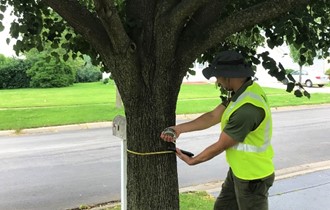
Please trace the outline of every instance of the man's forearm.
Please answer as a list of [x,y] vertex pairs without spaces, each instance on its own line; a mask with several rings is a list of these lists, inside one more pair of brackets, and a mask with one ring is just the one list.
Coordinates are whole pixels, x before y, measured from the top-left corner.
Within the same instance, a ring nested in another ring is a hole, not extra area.
[[220,122],[222,114],[225,109],[225,107],[221,105],[214,110],[206,113],[191,121],[177,125],[176,127],[175,125],[175,130],[177,130],[181,133],[200,130],[206,129]]

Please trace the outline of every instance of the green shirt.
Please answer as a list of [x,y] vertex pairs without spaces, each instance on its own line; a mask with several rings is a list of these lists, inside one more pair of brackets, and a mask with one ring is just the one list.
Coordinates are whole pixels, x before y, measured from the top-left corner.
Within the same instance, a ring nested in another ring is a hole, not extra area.
[[[265,117],[265,113],[263,109],[259,107],[257,107],[249,103],[247,103],[242,106],[235,111],[230,117],[228,122],[223,131],[235,140],[241,142],[243,142],[249,132],[255,130],[260,124],[264,118]],[[245,91],[248,86],[252,85],[253,81],[252,80],[248,80],[247,82],[243,84],[241,88],[232,96],[232,101],[236,101],[240,94],[241,94]]]

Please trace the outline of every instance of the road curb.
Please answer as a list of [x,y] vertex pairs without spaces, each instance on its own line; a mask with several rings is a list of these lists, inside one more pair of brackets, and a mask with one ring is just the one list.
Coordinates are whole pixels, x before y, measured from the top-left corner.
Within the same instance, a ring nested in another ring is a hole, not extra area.
[[[68,131],[73,130],[86,129],[112,127],[112,121],[104,121],[106,122],[85,123],[68,125],[54,126],[35,128],[18,130],[8,130],[0,131],[0,137],[3,136],[24,135],[31,134],[41,134],[46,132],[50,132],[55,133],[62,131]],[[280,111],[295,110],[312,109],[316,107],[329,108],[330,108],[330,104],[319,104],[315,105],[306,105],[294,106],[278,107],[274,107],[270,109],[273,111]],[[190,120],[195,119],[203,114],[204,113],[198,113],[196,114],[185,114],[177,115],[176,118],[178,120]]]
[[0,131],[0,136],[5,136],[22,135],[33,134],[52,133],[56,133],[62,131],[82,130],[87,129],[103,128],[108,127],[108,128],[112,127],[112,122],[98,122],[94,123],[90,123],[76,124],[60,126],[56,126],[44,127],[27,129],[23,129],[19,131],[14,130],[10,130]]

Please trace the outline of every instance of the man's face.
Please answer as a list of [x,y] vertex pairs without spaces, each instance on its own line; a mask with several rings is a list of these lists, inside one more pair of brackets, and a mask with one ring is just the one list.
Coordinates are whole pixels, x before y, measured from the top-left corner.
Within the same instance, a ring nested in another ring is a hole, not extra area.
[[217,81],[216,81],[218,85],[219,86],[220,86],[226,90],[229,91],[231,91],[232,88],[230,86],[230,81],[229,83],[230,79],[229,78],[219,77],[217,77]]

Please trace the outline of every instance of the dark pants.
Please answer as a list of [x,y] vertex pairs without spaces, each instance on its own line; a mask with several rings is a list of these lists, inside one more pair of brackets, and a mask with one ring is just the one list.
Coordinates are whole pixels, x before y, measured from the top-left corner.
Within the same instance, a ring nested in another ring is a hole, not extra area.
[[214,206],[214,210],[268,210],[268,190],[272,186],[275,177],[274,174],[271,175],[262,179],[256,180],[243,180],[238,178],[234,176],[231,169],[229,169],[226,179],[223,184],[220,194],[217,198]]

